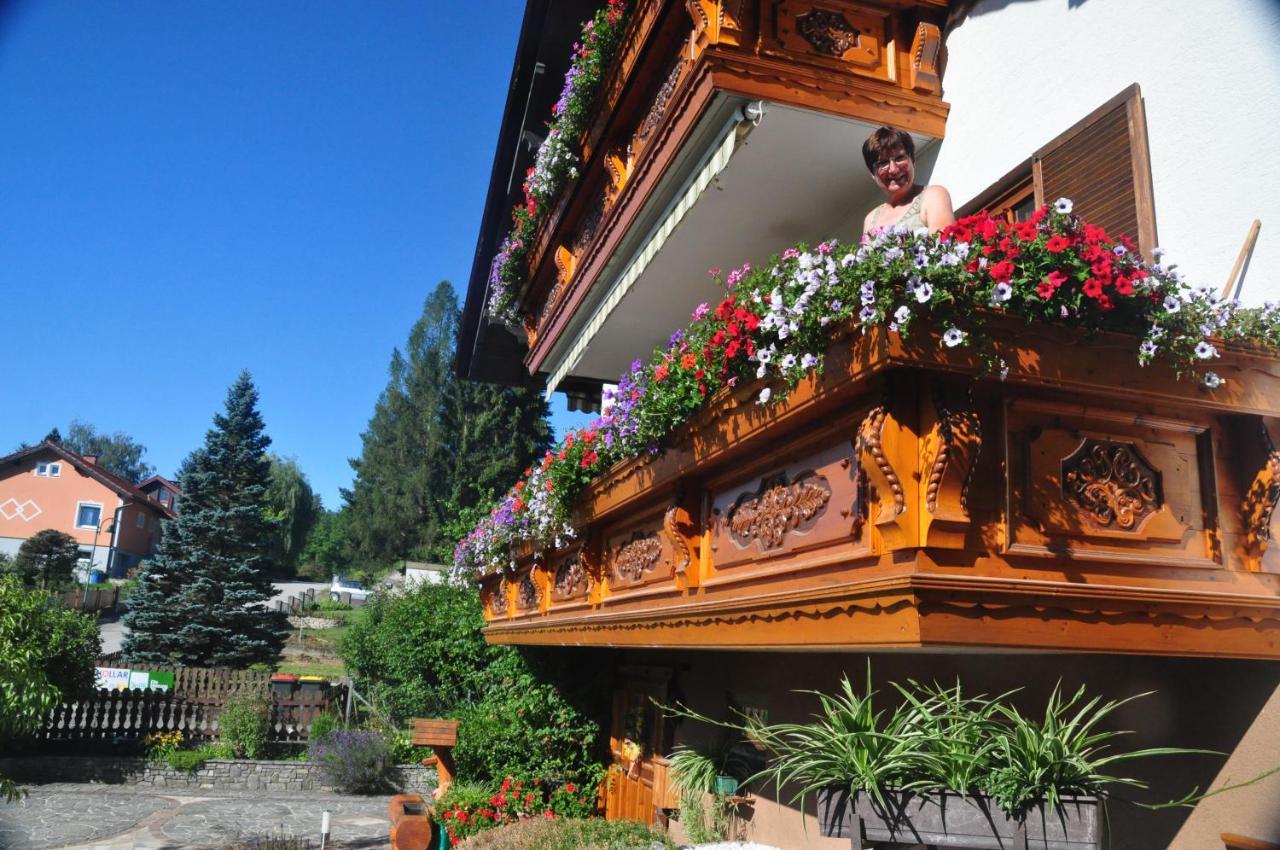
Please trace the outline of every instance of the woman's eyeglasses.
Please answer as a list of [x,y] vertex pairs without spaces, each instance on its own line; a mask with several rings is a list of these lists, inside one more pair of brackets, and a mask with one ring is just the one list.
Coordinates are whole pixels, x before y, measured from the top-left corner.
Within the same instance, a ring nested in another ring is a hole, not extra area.
[[904,153],[893,156],[888,159],[881,160],[874,162],[874,170],[876,174],[881,174],[887,171],[891,165],[896,164],[899,168],[904,167],[911,161],[909,156]]

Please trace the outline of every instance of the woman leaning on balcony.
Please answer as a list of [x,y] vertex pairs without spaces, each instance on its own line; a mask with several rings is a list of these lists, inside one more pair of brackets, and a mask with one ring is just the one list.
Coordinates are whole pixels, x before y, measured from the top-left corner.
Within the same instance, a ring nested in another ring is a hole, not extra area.
[[955,221],[950,195],[944,187],[937,185],[919,185],[915,183],[915,155],[914,144],[909,134],[899,129],[883,126],[871,134],[863,144],[863,156],[872,178],[887,197],[887,201],[873,209],[864,220],[863,235],[904,224],[910,230],[926,227],[932,232],[937,232]]

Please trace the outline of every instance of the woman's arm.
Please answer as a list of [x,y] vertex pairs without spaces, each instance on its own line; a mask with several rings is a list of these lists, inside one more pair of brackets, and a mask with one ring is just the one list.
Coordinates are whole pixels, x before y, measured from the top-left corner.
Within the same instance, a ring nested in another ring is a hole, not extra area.
[[955,222],[955,217],[951,198],[947,189],[939,185],[928,185],[924,191],[923,210],[924,219],[931,232],[936,232]]

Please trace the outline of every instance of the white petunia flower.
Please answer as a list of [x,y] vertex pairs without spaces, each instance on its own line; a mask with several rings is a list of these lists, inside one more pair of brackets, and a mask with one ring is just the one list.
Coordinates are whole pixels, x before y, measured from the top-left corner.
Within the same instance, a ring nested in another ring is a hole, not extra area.
[[901,305],[897,309],[894,314],[895,321],[900,324],[904,324],[909,320],[911,313],[909,307],[905,305]]
[[758,398],[758,403],[762,405],[768,403],[771,396],[771,389],[767,387],[762,389]]
[[1216,372],[1209,371],[1203,377],[1203,384],[1210,389],[1216,389],[1225,383],[1225,379],[1221,378]]
[[933,293],[933,288],[928,282],[922,282],[914,289],[914,294],[918,302],[923,304],[929,301]]
[[773,349],[771,347],[757,350],[755,358],[760,364],[766,364],[770,362],[773,354]]
[[1195,346],[1195,353],[1198,358],[1203,359],[1207,359],[1218,356],[1218,351],[1212,344],[1203,340]]
[[767,366],[762,362],[756,371],[756,378],[764,378],[767,373]]
[[1005,282],[1001,282],[996,284],[992,291],[991,296],[992,303],[1004,303],[1011,299],[1013,292],[1012,286]]
[[1176,313],[1180,310],[1181,302],[1176,296],[1170,295],[1163,300],[1163,308],[1169,313]]
[[814,354],[806,353],[801,357],[800,362],[801,366],[806,369],[810,369],[816,366],[818,362],[818,359]]
[[864,323],[870,321],[876,317],[876,309],[872,306],[865,306],[859,313],[859,320]]
[[1058,199],[1055,203],[1055,210],[1061,214],[1067,214],[1071,213],[1073,206],[1072,201],[1069,199],[1064,197]]
[[794,354],[789,353],[784,356],[780,362],[782,367],[787,370],[793,369],[796,366],[797,358]]
[[948,347],[954,347],[964,342],[966,337],[966,332],[954,327],[946,330],[943,335],[943,343]]

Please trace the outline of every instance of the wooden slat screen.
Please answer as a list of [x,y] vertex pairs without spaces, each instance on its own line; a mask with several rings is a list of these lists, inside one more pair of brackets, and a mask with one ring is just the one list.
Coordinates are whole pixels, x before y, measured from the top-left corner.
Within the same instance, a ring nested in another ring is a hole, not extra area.
[[1139,88],[1135,83],[1034,154],[1032,164],[1037,204],[1052,203],[1059,197],[1069,197],[1073,202],[1075,212],[1087,221],[1105,228],[1111,234],[1127,234],[1145,254],[1157,244],[1153,198],[1143,103]]

